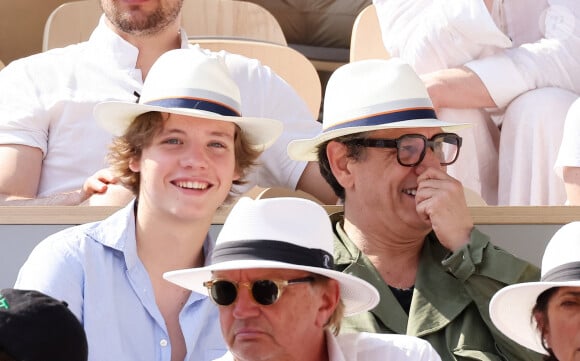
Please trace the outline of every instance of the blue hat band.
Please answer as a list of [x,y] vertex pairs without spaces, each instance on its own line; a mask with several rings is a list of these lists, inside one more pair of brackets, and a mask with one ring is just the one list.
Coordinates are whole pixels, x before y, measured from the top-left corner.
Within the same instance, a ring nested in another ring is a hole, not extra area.
[[188,98],[166,98],[145,102],[144,105],[158,106],[166,108],[177,108],[198,110],[210,112],[225,116],[239,117],[242,115],[233,109],[222,104],[213,102],[206,99]]
[[411,120],[422,119],[437,119],[435,111],[431,108],[426,108],[420,109],[414,108],[416,109],[411,109],[393,112],[383,113],[367,117],[354,119],[325,129],[324,132],[347,128],[356,127],[375,126]]

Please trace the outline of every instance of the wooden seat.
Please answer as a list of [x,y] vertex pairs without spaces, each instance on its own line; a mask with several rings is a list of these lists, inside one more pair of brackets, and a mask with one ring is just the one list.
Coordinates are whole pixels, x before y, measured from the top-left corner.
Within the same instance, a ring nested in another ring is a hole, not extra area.
[[482,198],[480,194],[470,188],[464,187],[464,194],[466,201],[467,205],[471,207],[480,206],[486,206],[488,205],[484,199]]
[[315,68],[312,64],[304,55],[288,46],[264,42],[247,40],[212,38],[205,39],[199,38],[190,40],[190,43],[198,44],[203,48],[215,51],[224,50],[228,52],[243,55],[250,58],[257,59],[263,64],[269,67],[282,78],[293,87],[298,94],[307,104],[314,118],[318,119],[322,94],[321,83]]
[[350,60],[351,62],[359,60],[376,58],[383,59],[389,58],[390,56],[385,48],[383,43],[378,19],[375,6],[371,4],[361,11],[355,20],[353,27],[351,38],[350,55]]
[[88,40],[92,32],[97,25],[102,11],[99,6],[99,2],[94,0],[84,0],[65,3],[56,8],[49,16],[46,22],[43,35],[42,51],[46,51],[53,48],[58,48]]
[[[286,45],[286,41],[281,28],[274,16],[265,9],[257,4],[234,0],[185,0],[182,9],[182,25],[189,37],[198,37],[219,36],[261,40]],[[97,25],[102,12],[97,0],[81,0],[62,4],[56,8],[49,16],[44,29],[42,51],[60,47],[88,40],[92,32]]]
[[281,26],[273,15],[266,9],[256,4],[248,2],[235,0],[184,0],[182,12],[182,26],[190,38],[203,37],[222,37],[259,40],[283,45],[287,45]]
[[261,191],[254,199],[261,199],[281,197],[290,197],[305,198],[322,205],[322,202],[312,195],[306,192],[299,190],[292,190],[287,188],[277,187],[269,187],[271,188],[266,188]]

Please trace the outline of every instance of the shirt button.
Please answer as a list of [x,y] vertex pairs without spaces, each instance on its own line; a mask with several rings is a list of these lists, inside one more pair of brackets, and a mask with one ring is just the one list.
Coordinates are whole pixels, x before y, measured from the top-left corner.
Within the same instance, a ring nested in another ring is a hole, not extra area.
[[165,347],[167,346],[168,342],[166,339],[162,339],[160,342],[160,346]]

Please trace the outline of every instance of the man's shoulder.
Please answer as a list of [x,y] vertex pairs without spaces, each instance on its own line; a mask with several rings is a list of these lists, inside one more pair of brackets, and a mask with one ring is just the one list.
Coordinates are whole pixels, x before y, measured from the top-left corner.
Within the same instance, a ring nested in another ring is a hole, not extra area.
[[436,352],[428,342],[422,339],[413,336],[394,334],[384,334],[363,332],[342,334],[337,336],[337,342],[345,354],[356,352],[357,356],[356,359],[380,359],[403,360],[440,360]]

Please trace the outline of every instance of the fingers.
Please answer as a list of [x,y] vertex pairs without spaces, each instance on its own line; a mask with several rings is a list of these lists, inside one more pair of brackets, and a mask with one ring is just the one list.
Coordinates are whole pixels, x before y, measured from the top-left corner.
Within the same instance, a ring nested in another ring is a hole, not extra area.
[[469,233],[473,226],[472,220],[465,200],[462,184],[454,178],[439,170],[435,169],[426,171],[418,177],[418,186],[415,199],[418,214],[422,217],[428,218],[434,231],[443,245],[450,250],[454,250],[466,243],[469,239]]

